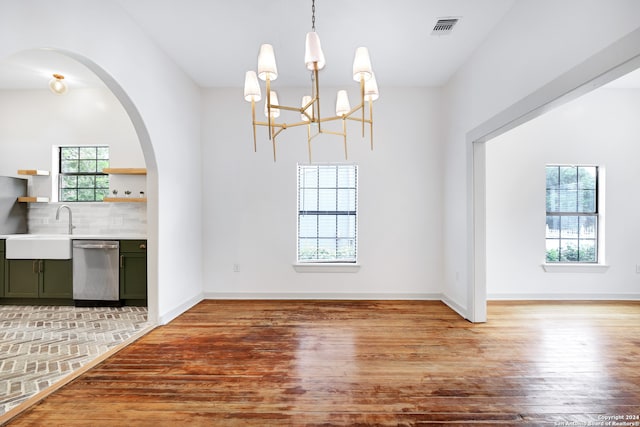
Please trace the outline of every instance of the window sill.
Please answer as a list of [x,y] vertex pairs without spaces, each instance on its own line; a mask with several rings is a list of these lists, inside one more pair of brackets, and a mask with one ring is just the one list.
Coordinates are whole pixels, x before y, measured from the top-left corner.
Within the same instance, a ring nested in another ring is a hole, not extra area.
[[609,265],[601,264],[583,264],[561,263],[556,264],[542,264],[543,270],[548,273],[605,273],[609,269]]
[[350,263],[298,263],[293,265],[294,270],[298,273],[357,273],[360,268],[360,264]]

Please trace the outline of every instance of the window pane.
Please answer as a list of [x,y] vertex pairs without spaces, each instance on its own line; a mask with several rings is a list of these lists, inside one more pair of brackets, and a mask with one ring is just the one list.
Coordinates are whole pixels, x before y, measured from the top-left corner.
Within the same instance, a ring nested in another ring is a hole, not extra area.
[[109,177],[105,175],[101,176],[96,176],[95,179],[95,184],[97,188],[104,188],[108,189],[109,187]]
[[577,206],[577,190],[559,190],[559,212],[576,212]]
[[329,260],[336,259],[336,239],[319,239],[318,244],[318,259]]
[[596,212],[596,190],[590,190],[584,189],[586,190],[578,190],[578,212]]
[[319,166],[319,188],[337,188],[336,175],[336,166]]
[[571,190],[577,190],[577,171],[575,167],[560,167],[560,189]]
[[318,211],[318,189],[305,189],[301,191],[300,210],[305,211]]
[[546,262],[559,262],[559,256],[560,240],[558,239],[546,239]]
[[546,221],[546,238],[554,238],[556,239],[560,237],[560,216],[547,216]]
[[578,239],[578,232],[579,226],[578,228],[579,221],[577,216],[561,216],[561,238],[565,239],[569,238]]
[[109,158],[109,147],[97,147],[97,158],[100,159],[106,159],[108,162]]
[[78,166],[78,161],[76,160],[63,160],[61,164],[61,173],[76,173],[79,171]]
[[561,240],[560,255],[560,262],[578,262],[578,240],[576,239]]
[[338,167],[338,187],[346,188],[345,187],[355,188],[355,170],[351,167]]
[[79,176],[78,179],[78,188],[83,188],[88,189],[86,188],[93,189],[95,186],[95,176]]
[[78,200],[77,195],[77,190],[73,189],[64,189],[62,192],[61,197],[61,201],[76,201]]
[[586,189],[595,190],[596,186],[597,167],[578,167],[578,188],[582,189]]
[[97,172],[97,161],[95,160],[80,160],[79,163],[79,171],[83,173],[89,173],[93,172],[93,173]]
[[94,201],[95,199],[95,193],[93,189],[79,189],[78,192],[78,201]]
[[300,179],[300,188],[317,188],[318,184],[318,173],[316,167],[301,167],[300,174],[301,174]]
[[79,151],[77,147],[61,147],[61,158],[64,160],[74,160],[78,159],[78,155]]
[[560,212],[559,197],[558,191],[554,189],[549,189],[548,191],[547,189],[546,202],[546,211],[549,212]]
[[579,257],[579,261],[584,262],[597,262],[596,249],[596,244],[595,240],[591,240],[585,239],[587,240],[580,240]]
[[108,196],[108,192],[109,192],[108,188],[103,188],[101,189],[96,189],[95,193],[96,195],[96,201],[103,201],[104,198]]
[[109,161],[107,160],[98,160],[97,165],[97,172],[102,172],[103,170],[104,169],[109,167]]
[[597,218],[594,214],[594,216],[586,216],[580,217],[580,239],[596,239],[597,235]]
[[317,239],[304,239],[300,238],[299,241],[299,247],[298,260],[308,260],[317,259]]
[[77,176],[62,176],[61,187],[64,188],[77,188]]
[[80,147],[79,152],[79,158],[82,159],[96,159],[96,155],[97,151],[95,147]]
[[299,220],[299,237],[316,237],[318,230],[318,226],[317,222],[318,216],[316,215],[300,215]]
[[338,194],[337,207],[337,211],[355,211],[356,207],[355,193],[355,189],[339,189],[337,193]]
[[337,206],[336,198],[337,190],[335,189],[319,189],[319,199],[318,210],[323,211],[335,211]]
[[318,217],[318,237],[328,238],[332,237],[333,238],[337,237],[337,220],[335,215],[322,215]]
[[337,217],[337,237],[346,237],[355,238],[356,232],[356,220],[355,215],[341,215]]
[[553,166],[547,166],[546,169],[546,189],[559,189],[559,167]]
[[337,259],[355,260],[356,249],[355,244],[355,239],[337,239]]

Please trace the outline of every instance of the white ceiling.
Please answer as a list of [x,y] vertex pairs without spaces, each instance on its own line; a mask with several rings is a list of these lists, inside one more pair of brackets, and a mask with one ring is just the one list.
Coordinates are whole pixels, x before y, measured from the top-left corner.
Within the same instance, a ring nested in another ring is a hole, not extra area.
[[[321,80],[324,85],[341,86],[352,85],[351,68],[355,49],[359,46],[368,46],[379,86],[442,86],[465,62],[505,15],[516,0],[316,0],[316,29],[321,39],[328,66],[321,72]],[[272,43],[275,49],[279,73],[277,86],[307,86],[311,78],[303,63],[305,33],[311,30],[311,0],[104,0],[118,3],[154,42],[172,58],[197,84],[203,87],[239,87],[243,85],[245,71],[256,68],[258,50],[262,43]],[[64,74],[71,88],[102,85],[96,76],[81,64],[52,51],[35,50],[16,54],[0,62],[0,89],[44,88],[54,72]],[[460,20],[451,35],[431,36],[432,29],[438,18],[459,16]],[[629,87],[640,87],[640,71],[635,78],[628,77],[617,84]]]

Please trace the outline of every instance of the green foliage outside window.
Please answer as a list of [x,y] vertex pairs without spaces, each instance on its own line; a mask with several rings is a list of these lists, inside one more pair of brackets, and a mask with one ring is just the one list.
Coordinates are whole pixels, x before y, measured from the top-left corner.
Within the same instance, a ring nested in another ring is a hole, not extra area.
[[65,202],[86,202],[101,201],[109,194],[109,176],[101,171],[109,166],[109,148],[105,146],[76,146],[74,147],[60,147],[59,200]]

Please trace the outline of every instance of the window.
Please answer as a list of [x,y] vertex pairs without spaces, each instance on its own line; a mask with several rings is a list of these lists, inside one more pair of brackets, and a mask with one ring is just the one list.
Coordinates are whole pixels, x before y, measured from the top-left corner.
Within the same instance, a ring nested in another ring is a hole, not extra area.
[[579,263],[598,263],[598,168],[594,166],[546,166],[546,262]]
[[59,202],[85,202],[102,201],[109,191],[109,175],[102,173],[103,168],[109,168],[109,148],[105,146],[70,146],[66,147],[59,147]]
[[298,165],[298,262],[356,262],[357,248],[357,166],[353,164],[317,164],[315,165]]

